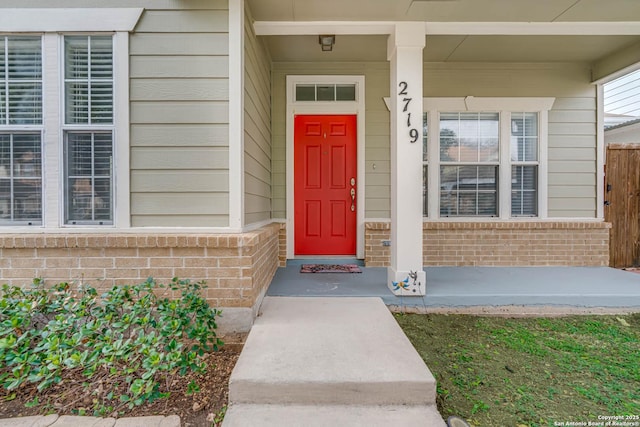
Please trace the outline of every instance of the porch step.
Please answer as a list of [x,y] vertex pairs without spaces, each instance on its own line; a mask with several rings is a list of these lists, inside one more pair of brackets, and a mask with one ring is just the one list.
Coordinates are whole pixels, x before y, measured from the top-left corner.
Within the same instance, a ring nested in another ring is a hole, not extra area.
[[[380,298],[304,298],[266,297],[230,379],[229,396],[230,407],[223,426],[250,425],[258,426],[285,425],[376,425],[372,420],[392,420],[383,425],[445,425],[435,409],[436,384],[435,379],[393,318]],[[402,423],[405,415],[409,421],[420,417],[421,423]],[[241,424],[248,417],[265,421]],[[439,422],[424,424],[425,417],[431,417]],[[281,416],[291,418],[291,424],[283,424]],[[318,417],[315,423],[298,421],[302,419],[309,420]]]
[[417,426],[434,427],[444,427],[445,423],[434,406],[364,406],[340,405],[327,406],[279,405],[245,405],[231,405],[225,416],[224,427],[243,427],[250,426],[273,427],[334,427],[338,426],[359,427],[413,427]]

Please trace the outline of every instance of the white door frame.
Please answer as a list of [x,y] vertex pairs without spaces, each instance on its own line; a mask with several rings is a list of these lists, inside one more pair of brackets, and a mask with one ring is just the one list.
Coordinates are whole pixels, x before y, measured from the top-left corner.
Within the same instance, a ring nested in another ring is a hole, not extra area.
[[[289,75],[286,79],[287,104],[286,123],[286,224],[287,259],[295,259],[294,242],[294,127],[294,116],[301,114],[323,114],[350,115],[355,114],[357,118],[357,185],[356,209],[357,217],[356,240],[356,256],[360,259],[364,258],[365,190],[365,76],[325,75]],[[306,101],[296,102],[295,97],[295,90],[296,84],[356,84],[356,101]]]

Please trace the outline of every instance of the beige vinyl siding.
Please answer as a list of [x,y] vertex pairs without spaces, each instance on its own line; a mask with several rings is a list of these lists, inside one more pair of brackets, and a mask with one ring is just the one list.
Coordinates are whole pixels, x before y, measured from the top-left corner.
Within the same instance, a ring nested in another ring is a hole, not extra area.
[[[549,114],[548,153],[548,216],[552,218],[574,217],[595,218],[596,211],[596,87],[590,84],[590,69],[586,64],[558,63],[515,64],[507,63],[424,63],[424,97],[555,97],[555,102]],[[389,63],[337,64],[275,63],[273,73],[273,173],[273,218],[284,218],[286,209],[285,119],[286,109],[286,97],[285,76],[289,74],[359,74],[365,76],[366,88],[366,161],[365,218],[389,218],[389,176],[390,172],[389,153],[389,114],[382,98],[389,95]]]
[[389,138],[389,112],[382,98],[389,95],[389,63],[370,62],[366,63],[273,63],[273,74],[272,119],[273,124],[272,173],[273,187],[272,218],[286,218],[286,75],[363,75],[365,79],[366,94],[365,129],[365,173],[366,177],[365,196],[365,218],[386,218],[390,217]]
[[249,10],[247,6],[245,17],[245,63],[244,124],[244,192],[245,224],[250,224],[271,219],[271,110],[270,106],[271,90],[271,60],[262,40],[258,39],[254,32]]
[[154,1],[128,2],[129,6],[142,6],[146,8],[134,33],[130,35],[131,165],[131,220],[133,226],[229,226],[228,131],[229,112],[228,57],[228,6],[226,1]]

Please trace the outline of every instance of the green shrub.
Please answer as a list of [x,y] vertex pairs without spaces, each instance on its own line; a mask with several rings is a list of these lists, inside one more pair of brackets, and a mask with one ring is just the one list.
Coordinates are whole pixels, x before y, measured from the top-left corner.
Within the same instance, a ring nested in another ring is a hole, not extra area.
[[[204,372],[206,366],[202,357],[206,352],[218,350],[222,343],[215,334],[216,321],[219,311],[210,307],[200,293],[204,286],[203,282],[194,283],[176,278],[168,285],[159,284],[150,278],[142,284],[115,286],[99,298],[94,287],[75,290],[66,282],[47,289],[41,280],[35,279],[31,290],[4,285],[0,302],[0,384],[9,392],[34,383],[40,391],[60,383],[67,374],[74,378],[82,377],[82,387],[93,395],[93,411],[98,415],[124,405],[131,407],[168,396],[168,392],[160,392],[160,384],[170,385],[177,375],[184,375],[187,371]],[[179,292],[180,298],[170,299],[167,294]],[[101,386],[96,389],[94,382],[99,382]]]

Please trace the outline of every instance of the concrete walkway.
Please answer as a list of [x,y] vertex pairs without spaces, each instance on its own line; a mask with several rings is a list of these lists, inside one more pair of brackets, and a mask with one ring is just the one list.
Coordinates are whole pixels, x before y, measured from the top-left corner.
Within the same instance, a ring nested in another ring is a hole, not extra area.
[[223,427],[256,426],[264,427],[323,426],[414,426],[418,425],[438,427],[446,425],[435,408],[436,382],[429,370],[379,298],[280,298],[266,297],[230,379],[229,404]]
[[162,416],[157,416],[122,418],[118,419],[112,418],[81,417],[77,416],[67,416],[49,415],[47,416],[40,416],[20,417],[8,419],[0,419],[0,427],[100,427],[181,427],[180,418],[175,415],[166,417]]

